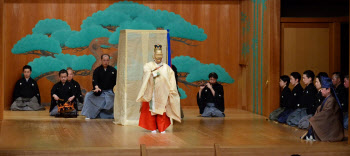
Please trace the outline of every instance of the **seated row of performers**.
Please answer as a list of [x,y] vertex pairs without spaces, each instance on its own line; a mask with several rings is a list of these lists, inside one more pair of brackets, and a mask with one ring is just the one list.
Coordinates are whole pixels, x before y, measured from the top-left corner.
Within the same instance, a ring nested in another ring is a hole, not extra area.
[[[93,86],[93,91],[87,93],[84,100],[79,83],[73,79],[74,75],[74,72],[72,68],[63,69],[59,71],[59,82],[54,85],[51,90],[51,104],[49,112],[52,117],[58,114],[58,109],[57,105],[60,101],[69,102],[74,102],[75,111],[78,110],[82,110],[82,114],[88,118],[113,118],[114,94],[112,90],[116,83],[117,70],[113,67],[109,65],[110,56],[106,54],[101,55],[102,65],[96,68],[93,73],[93,78],[92,82]],[[16,111],[30,111],[45,110],[45,107],[41,105],[40,100],[41,100],[38,86],[35,80],[30,77],[32,70],[31,66],[25,65],[23,68],[23,78],[17,81],[15,87],[13,96],[14,100],[11,106],[11,110]]]
[[[280,100],[280,107],[272,112],[269,116],[270,120],[274,120],[281,123],[285,123],[291,126],[297,126],[302,129],[310,129],[306,139],[310,140],[329,141],[342,141],[344,134],[344,129],[348,128],[348,98],[349,79],[348,75],[343,78],[341,74],[338,72],[333,73],[332,78],[329,78],[327,73],[321,72],[316,76],[315,85],[313,84],[315,77],[314,73],[310,70],[308,70],[303,73],[303,83],[307,86],[303,89],[299,82],[302,76],[297,72],[292,72],[288,78],[287,74],[280,77],[280,86],[282,90]],[[290,83],[293,87],[292,91],[288,88]]]
[[[102,65],[96,68],[93,73],[93,77],[92,84],[94,89],[90,92],[86,93],[85,98],[83,97],[79,83],[73,79],[74,75],[74,72],[72,68],[66,68],[68,69],[59,71],[59,82],[54,85],[51,90],[51,104],[49,112],[52,117],[58,114],[58,108],[57,104],[61,101],[68,102],[75,102],[75,110],[82,111],[82,115],[86,116],[86,119],[102,118],[113,119],[114,94],[113,89],[116,83],[117,70],[113,67],[109,65],[110,56],[106,54],[101,56]],[[209,82],[200,86],[199,92],[197,95],[197,102],[201,116],[206,117],[224,117],[224,95],[223,86],[217,82],[218,76],[215,72],[209,74]],[[27,111],[46,110],[40,103],[40,95],[38,86],[35,80],[30,77],[32,69],[28,64],[23,67],[23,73],[24,77],[19,80],[16,84],[14,92],[14,101],[11,106],[11,110],[16,111]],[[172,69],[176,72],[176,67],[172,65]],[[183,119],[183,114],[181,111],[181,115]]]
[[[32,70],[31,66],[25,65],[23,68],[23,78],[17,81],[15,87],[13,96],[14,100],[11,106],[11,110],[16,111],[30,111],[45,110],[45,107],[41,105],[41,101],[39,89],[37,84],[35,80],[30,77]],[[74,75],[74,72],[72,68],[67,68],[67,70],[61,70],[59,73],[59,78],[60,82],[56,83],[53,87],[51,91],[52,99],[52,103],[50,111],[55,108],[57,99],[63,99],[67,100],[72,101],[76,99],[76,109],[81,111],[83,100],[82,95],[79,83],[73,79]],[[74,98],[69,98],[73,96],[74,94]]]

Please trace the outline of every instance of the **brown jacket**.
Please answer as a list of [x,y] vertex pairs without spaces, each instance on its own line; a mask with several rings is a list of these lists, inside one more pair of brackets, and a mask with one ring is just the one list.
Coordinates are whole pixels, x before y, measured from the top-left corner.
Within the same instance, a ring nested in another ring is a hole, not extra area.
[[315,115],[309,119],[310,123],[313,128],[316,140],[321,141],[340,141],[343,139],[344,135],[344,131],[342,123],[342,112],[335,98],[331,95],[328,99],[324,99],[326,100],[323,107],[322,112],[321,109],[322,105],[319,106],[316,111]]

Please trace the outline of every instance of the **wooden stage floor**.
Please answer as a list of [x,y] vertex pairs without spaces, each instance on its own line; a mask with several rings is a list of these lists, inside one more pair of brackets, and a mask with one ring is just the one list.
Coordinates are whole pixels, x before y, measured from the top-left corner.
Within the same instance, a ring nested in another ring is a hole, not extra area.
[[20,112],[4,111],[4,120],[0,122],[0,155],[140,155],[140,144],[145,144],[148,155],[209,155],[215,155],[214,144],[220,144],[219,152],[223,155],[290,155],[294,154],[305,155],[350,155],[350,147],[346,141],[333,143],[325,142],[309,142],[298,139],[306,131],[289,126],[266,120],[266,118],[246,111],[231,109],[226,110],[226,118],[204,118],[198,117],[198,109],[184,109],[185,117],[182,123],[176,123],[167,129],[165,134],[153,134],[137,126],[124,126],[112,124],[112,120],[101,119],[85,120],[82,115],[75,119],[67,119],[48,117],[48,110],[36,112]]

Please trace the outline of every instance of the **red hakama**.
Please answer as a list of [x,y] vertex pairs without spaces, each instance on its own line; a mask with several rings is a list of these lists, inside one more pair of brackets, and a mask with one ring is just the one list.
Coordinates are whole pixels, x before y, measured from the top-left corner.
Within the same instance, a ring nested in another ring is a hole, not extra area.
[[163,115],[151,115],[151,112],[149,111],[150,107],[149,106],[149,102],[142,102],[141,112],[139,122],[139,126],[148,130],[152,130],[150,131],[157,130],[158,128],[159,132],[162,132],[166,130],[166,128],[170,126],[171,123],[169,118],[164,111]]

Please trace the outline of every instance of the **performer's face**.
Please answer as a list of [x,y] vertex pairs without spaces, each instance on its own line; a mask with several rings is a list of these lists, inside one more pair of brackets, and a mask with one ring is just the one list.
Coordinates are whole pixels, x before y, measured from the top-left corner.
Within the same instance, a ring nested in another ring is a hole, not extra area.
[[285,82],[281,79],[280,78],[279,84],[281,88],[284,88],[286,86],[287,82]]
[[290,76],[290,83],[295,86],[296,85],[298,81],[292,76]]
[[217,81],[218,80],[213,77],[210,77],[209,82],[211,84],[215,84]]
[[67,74],[65,73],[61,73],[59,76],[61,82],[64,83],[67,81]]
[[321,88],[322,96],[325,97],[329,96],[331,93],[330,92],[330,88],[326,89],[328,88]]
[[304,84],[307,85],[311,83],[312,83],[312,81],[311,77],[307,77],[307,75],[305,74],[303,74],[303,78],[302,76]]
[[106,56],[103,56],[102,61],[103,68],[104,66],[106,68],[109,64],[109,60],[110,60],[108,56],[104,55]]
[[28,78],[26,79],[30,78],[31,73],[30,69],[24,69],[23,73],[25,78]]
[[157,50],[154,52],[154,56],[153,57],[155,62],[158,64],[162,62],[163,55],[161,50]]
[[68,74],[68,78],[67,76],[68,81],[71,81],[73,79],[74,75],[73,71],[71,70],[67,70]]
[[332,82],[334,86],[337,86],[340,82],[340,78],[338,77],[334,74],[333,76],[332,74]]
[[349,79],[348,78],[344,78],[344,84],[345,88],[349,88]]
[[321,85],[318,77],[317,79],[316,77],[315,86],[317,89],[321,89]]

